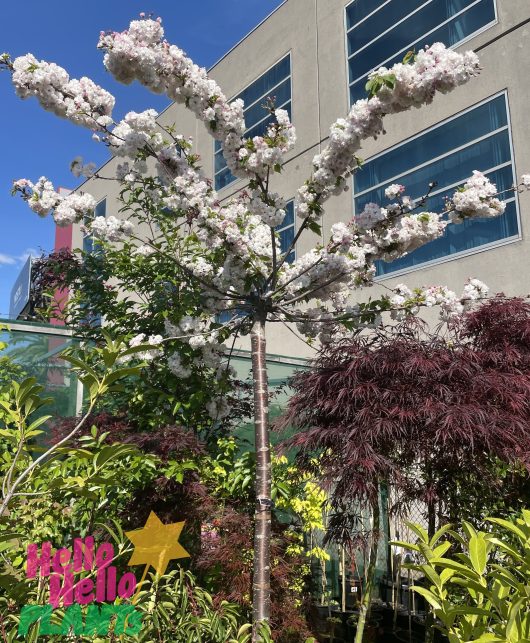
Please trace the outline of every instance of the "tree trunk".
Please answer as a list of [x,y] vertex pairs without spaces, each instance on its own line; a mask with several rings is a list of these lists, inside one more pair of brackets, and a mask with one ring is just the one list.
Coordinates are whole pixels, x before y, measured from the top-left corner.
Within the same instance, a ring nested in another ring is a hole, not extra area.
[[355,643],[362,643],[365,626],[369,614],[374,585],[379,540],[380,520],[379,497],[372,508],[373,517],[372,534],[372,540],[370,548],[368,571],[366,577],[366,586],[362,598],[359,617],[355,639]]
[[260,624],[270,620],[270,551],[271,529],[271,511],[272,507],[271,492],[272,473],[268,409],[268,382],[266,360],[265,319],[256,319],[253,325],[251,333],[252,364],[253,380],[256,465],[256,474],[255,489],[256,497],[253,584],[253,642],[261,639],[259,632]]

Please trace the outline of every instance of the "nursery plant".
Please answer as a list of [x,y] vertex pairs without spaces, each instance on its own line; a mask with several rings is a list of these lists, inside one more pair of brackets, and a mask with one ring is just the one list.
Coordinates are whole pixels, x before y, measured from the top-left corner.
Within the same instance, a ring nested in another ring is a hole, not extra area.
[[445,525],[431,537],[420,525],[409,524],[417,536],[416,543],[398,543],[415,554],[419,563],[410,565],[411,569],[421,573],[425,579],[425,585],[415,585],[413,589],[430,604],[438,621],[437,627],[449,638],[450,643],[462,643],[470,641],[493,642],[522,642],[530,639],[530,511],[524,508],[519,515],[510,519],[488,518],[488,531],[477,531],[470,523],[464,522],[459,531],[452,530],[450,525]]
[[[20,612],[26,604],[44,604],[48,601],[37,582],[25,578],[25,559],[28,543],[50,541],[55,548],[63,547],[75,538],[110,533],[119,550],[117,565],[122,569],[131,550],[122,532],[144,523],[152,510],[166,523],[186,520],[185,547],[193,555],[192,562],[173,571],[181,575],[180,598],[173,601],[175,585],[167,586],[168,578],[158,579],[141,593],[147,603],[141,640],[155,635],[162,640],[179,640],[167,618],[176,623],[176,611],[180,608],[178,626],[182,640],[222,640],[228,630],[221,628],[225,616],[237,621],[236,632],[250,618],[250,577],[252,562],[252,481],[256,473],[253,454],[241,450],[234,439],[219,438],[216,448],[199,441],[195,433],[176,426],[142,432],[105,412],[87,415],[85,423],[93,428],[88,431],[79,426],[79,418],[66,419],[45,435],[37,430],[52,419],[43,413],[47,402],[32,379],[21,384],[13,383],[5,402],[9,420],[17,407],[31,414],[32,426],[23,426],[24,443],[20,449],[20,424],[0,421],[2,473],[9,489],[9,473],[15,458],[17,472],[43,452],[48,455],[34,466],[20,489],[14,493],[0,524],[0,582],[5,630],[11,635],[20,625]],[[272,545],[272,630],[276,641],[303,641],[310,633],[304,618],[304,601],[308,558],[303,547],[303,535],[318,527],[318,511],[325,498],[320,488],[281,457],[274,458],[275,480],[273,491],[282,520],[274,515]],[[198,610],[183,614],[185,605],[199,606],[202,600],[211,602],[211,611],[203,618]],[[32,625],[27,636],[37,637],[40,625]],[[63,619],[62,612],[54,612],[54,620]],[[185,603],[181,591],[190,593]],[[67,447],[64,438],[70,435]]]
[[[433,186],[425,186],[425,197],[415,201],[405,196],[403,186],[389,185],[385,193],[389,204],[368,204],[360,217],[335,225],[323,236],[321,221],[327,201],[348,188],[349,177],[363,166],[358,154],[364,139],[384,133],[383,117],[432,102],[437,93],[445,94],[475,77],[479,71],[478,57],[471,52],[457,53],[438,43],[407,56],[403,63],[374,71],[367,86],[368,98],[355,103],[347,116],[332,123],[328,145],[314,158],[305,183],[298,189],[296,210],[301,224],[290,248],[282,253],[276,228],[285,217],[285,201],[274,189],[274,175],[286,170],[283,163],[297,141],[288,113],[270,103],[262,135],[246,139],[242,100],[229,102],[219,86],[176,46],[166,42],[161,21],[150,17],[133,21],[125,32],[103,32],[99,40],[106,68],[118,81],[129,84],[135,80],[191,110],[215,140],[220,141],[229,170],[245,182],[245,190],[223,203],[202,172],[191,142],[171,127],[162,128],[154,110],[128,114],[119,123],[113,120],[114,96],[87,78],[71,79],[64,69],[28,54],[13,59],[3,54],[0,65],[11,75],[16,92],[22,98],[35,97],[44,109],[88,129],[120,160],[113,178],[121,183],[122,217],[94,217],[95,199],[88,193],[59,194],[48,179],[15,181],[14,188],[40,217],[51,213],[58,226],[84,222],[88,233],[108,243],[121,243],[125,253],[146,262],[166,254],[187,291],[202,293],[185,315],[168,316],[163,335],[152,337],[175,375],[184,380],[193,375],[193,364],[212,370],[221,384],[227,376],[222,362],[226,341],[250,333],[252,352],[256,454],[253,619],[255,625],[270,619],[271,468],[265,331],[268,323],[293,324],[304,337],[325,340],[337,329],[372,322],[378,314],[389,309],[411,310],[434,301],[448,314],[461,311],[462,303],[485,295],[485,286],[475,279],[469,282],[461,298],[441,285],[413,293],[404,289],[376,301],[352,303],[351,292],[373,282],[375,260],[391,261],[442,235],[449,221],[457,223],[471,217],[493,217],[505,210],[494,185],[478,171],[448,200],[445,212],[429,212],[428,199]],[[289,264],[288,255],[302,234],[315,233],[315,248]],[[208,402],[209,412],[215,421],[228,412],[223,399],[216,397]],[[229,317],[221,323],[219,313]]]
[[374,536],[369,560],[369,580],[364,596],[363,613],[368,609],[380,528],[380,488],[383,483],[391,489],[391,508],[395,514],[405,514],[409,505],[420,502],[424,506],[428,536],[432,537],[440,523],[466,519],[481,528],[487,515],[493,511],[505,516],[520,510],[528,500],[528,473],[530,469],[530,441],[527,424],[530,411],[530,305],[524,299],[493,298],[434,332],[416,319],[327,344],[312,369],[297,375],[292,382],[294,393],[279,424],[299,429],[286,444],[297,449],[297,463],[305,470],[314,471],[315,455],[319,455],[318,468],[329,486],[332,517],[327,534],[340,542],[359,531],[358,514],[365,506],[372,516]]

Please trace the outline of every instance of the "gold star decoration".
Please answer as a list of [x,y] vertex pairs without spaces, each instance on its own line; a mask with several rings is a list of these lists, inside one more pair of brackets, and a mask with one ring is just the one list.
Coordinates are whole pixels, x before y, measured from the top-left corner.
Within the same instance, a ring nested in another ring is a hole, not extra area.
[[159,576],[164,574],[170,561],[176,559],[191,557],[178,541],[186,521],[164,525],[152,510],[145,525],[142,529],[124,533],[134,545],[134,551],[128,563],[129,566],[145,564],[144,578],[149,567],[153,567]]

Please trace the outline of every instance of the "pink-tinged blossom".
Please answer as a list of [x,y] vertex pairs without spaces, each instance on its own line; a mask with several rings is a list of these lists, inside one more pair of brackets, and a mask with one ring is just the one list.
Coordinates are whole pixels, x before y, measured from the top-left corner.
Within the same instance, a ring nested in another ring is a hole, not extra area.
[[54,207],[60,202],[62,197],[56,192],[52,183],[46,177],[42,176],[35,184],[27,179],[19,179],[13,183],[13,193],[20,192],[21,196],[28,204],[31,210],[42,217],[47,216]]
[[470,278],[466,284],[463,291],[462,296],[462,300],[467,301],[473,301],[485,298],[488,294],[489,290],[488,286],[479,280],[474,278]]
[[89,194],[72,193],[65,196],[56,192],[52,183],[45,177],[41,177],[35,184],[27,179],[21,179],[13,183],[13,192],[19,192],[24,200],[26,200],[31,210],[43,218],[51,213],[57,225],[63,227],[79,221],[93,213],[96,203],[95,199]]
[[294,146],[295,131],[285,110],[278,109],[274,112],[276,120],[268,129],[266,137],[255,137],[251,140],[244,139],[245,124],[243,115],[244,103],[238,99],[230,103],[215,81],[208,77],[206,70],[195,65],[182,50],[166,41],[160,20],[145,19],[131,22],[129,29],[121,33],[115,32],[101,33],[99,47],[105,51],[104,64],[118,81],[128,84],[136,80],[156,93],[162,93],[175,102],[184,104],[203,122],[211,135],[223,143],[223,151],[228,167],[236,177],[251,178],[255,175],[263,178],[269,170],[282,161],[283,154]]
[[331,226],[331,242],[339,247],[339,251],[348,251],[354,241],[355,237],[352,227],[342,222],[339,222]]
[[388,199],[393,200],[399,197],[405,190],[405,186],[398,184],[392,184],[385,189],[385,195]]
[[452,210],[449,215],[452,223],[460,223],[467,218],[473,217],[488,218],[499,216],[504,213],[506,204],[497,197],[497,188],[484,174],[478,171],[474,171],[472,177],[465,183],[463,187],[454,194],[447,207]]
[[35,96],[44,109],[69,120],[75,124],[83,126],[93,130],[102,130],[112,122],[111,116],[115,101],[112,95],[88,78],[70,79],[68,73],[61,67],[55,64],[37,60],[31,53],[15,59],[12,64],[12,79],[17,95],[24,99]]
[[415,214],[407,214],[396,219],[395,223],[383,227],[374,234],[367,234],[365,238],[367,243],[371,248],[371,253],[374,259],[382,259],[386,261],[392,261],[443,235],[448,222],[443,220],[441,214],[430,212],[424,212]]
[[92,162],[85,164],[83,163],[83,159],[81,156],[77,156],[70,165],[70,170],[74,176],[78,178],[82,176],[86,178],[93,176],[96,170],[96,164]]
[[208,77],[206,71],[196,65],[177,47],[168,43],[164,38],[164,31],[160,21],[146,19],[131,22],[128,30],[120,33],[116,32],[101,33],[98,47],[105,51],[104,62],[106,67],[118,81],[127,84],[137,80],[157,94],[166,94],[171,100],[186,104],[207,127],[214,137],[223,140],[231,131],[240,136],[244,133],[243,106],[241,101],[229,103],[217,83]]
[[135,159],[139,151],[149,146],[152,151],[157,152],[165,146],[164,138],[156,122],[157,112],[151,108],[141,113],[130,112],[113,129],[106,139],[109,145],[111,152],[115,155]]
[[82,194],[72,193],[63,198],[59,204],[55,208],[53,215],[54,220],[57,225],[61,227],[65,227],[81,220],[93,212],[96,205],[96,200],[91,195],[86,193]]
[[125,237],[131,234],[134,230],[134,225],[129,221],[119,219],[113,216],[106,217],[96,217],[86,226],[88,231],[95,237],[102,240],[112,242],[120,241]]
[[255,191],[252,195],[249,204],[249,209],[251,213],[259,217],[263,223],[271,227],[275,227],[281,224],[286,216],[285,208],[286,204],[284,199],[277,194],[271,194],[267,195],[267,202],[265,202],[263,196],[259,191]]
[[447,48],[442,43],[436,43],[430,47],[420,51],[412,64],[398,63],[389,69],[381,68],[373,72],[372,76],[395,76],[395,82],[392,88],[384,86],[371,98],[358,100],[352,107],[347,117],[339,119],[331,126],[329,143],[326,149],[313,158],[314,175],[298,192],[298,214],[303,218],[309,215],[318,219],[322,210],[321,206],[330,196],[345,188],[347,179],[359,166],[357,155],[363,140],[383,134],[383,117],[431,102],[437,92],[445,93],[466,82],[479,73],[478,57],[472,52],[459,53]]
[[446,320],[461,314],[473,302],[487,297],[489,290],[486,284],[475,278],[469,278],[459,298],[454,291],[442,286],[426,286],[412,290],[403,284],[399,284],[393,289],[394,293],[390,298],[391,316],[395,319],[401,319],[408,313],[417,313],[421,306],[429,307],[439,306],[441,311],[441,317]]
[[385,208],[381,208],[378,204],[370,202],[366,204],[362,212],[355,216],[355,222],[358,228],[368,230],[372,228],[377,224],[385,220],[388,213]]

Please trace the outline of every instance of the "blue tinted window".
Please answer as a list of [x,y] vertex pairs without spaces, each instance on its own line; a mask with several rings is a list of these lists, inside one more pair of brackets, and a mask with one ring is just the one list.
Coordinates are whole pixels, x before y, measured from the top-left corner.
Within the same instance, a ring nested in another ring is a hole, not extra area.
[[347,25],[348,29],[355,25],[357,23],[365,18],[375,11],[380,10],[386,4],[385,0],[354,0],[346,9]]
[[[415,199],[424,195],[427,190],[429,182],[433,180],[438,182],[437,189],[465,181],[472,174],[473,170],[483,168],[489,169],[510,161],[510,146],[508,130],[506,129],[489,138],[469,146],[421,168],[402,174],[396,180],[406,186],[408,195]],[[387,182],[382,186],[358,196],[358,208],[362,209],[366,203],[371,201],[380,203],[384,201],[384,190],[390,182]]]
[[96,217],[105,217],[106,215],[106,199],[101,200],[96,206],[95,211],[94,213]]
[[467,251],[480,246],[516,236],[518,232],[517,214],[514,200],[507,204],[506,213],[500,217],[492,219],[485,219],[469,220],[457,225],[452,224],[447,227],[444,236],[419,248],[409,255],[389,263],[383,261],[377,262],[377,275],[385,275],[399,270],[408,269],[426,262],[444,258],[450,255]]
[[[83,251],[88,253],[92,253],[95,251],[94,246],[94,239],[92,235],[87,234],[83,238]],[[102,199],[96,206],[94,212],[95,217],[106,217],[106,199]],[[85,219],[85,223],[88,223],[89,219]]]
[[[85,314],[81,321],[82,325],[93,327],[97,327],[101,326],[102,317],[100,312],[93,310],[89,310],[87,305],[81,306],[86,310]],[[101,247],[99,244],[95,245],[93,235],[88,234],[83,237],[83,251],[89,254],[96,254],[101,252]],[[106,217],[106,199],[102,199],[96,206],[94,212],[95,217]],[[89,219],[87,218],[84,223],[88,223]]]
[[363,171],[356,175],[356,190],[360,192],[381,182],[386,182],[394,176],[401,174],[408,169],[425,163],[448,153],[456,146],[454,141],[460,147],[507,125],[507,115],[504,96],[502,95],[446,123],[443,127],[435,128],[418,137],[407,142],[364,165]]
[[[274,98],[276,107],[286,109],[291,117],[291,68],[290,55],[289,54],[239,94],[236,98],[241,98],[245,102],[244,115],[247,129],[245,133],[246,137],[250,138],[263,135],[273,118],[268,113],[264,106],[269,98]],[[222,189],[236,179],[228,169],[222,153],[222,143],[216,140],[214,148],[214,173],[216,190]]]
[[[294,239],[295,235],[294,201],[289,201],[286,206],[286,215],[282,223],[276,227],[276,230],[279,234],[282,253],[286,253],[289,249]],[[295,247],[289,253],[286,259],[286,262],[291,263],[295,260]]]
[[[408,50],[418,50],[424,46],[436,42],[442,42],[448,46],[454,46],[463,40],[495,20],[495,0],[391,0],[385,3],[376,11],[359,22],[349,17],[359,0],[355,0],[347,9],[347,34],[350,92],[351,102],[366,96],[365,87],[368,72],[382,65],[389,66],[401,60]],[[365,13],[363,8],[359,15]]]
[[[514,170],[511,152],[505,94],[501,95],[459,116],[440,125],[421,135],[366,162],[363,168],[355,175],[354,186],[355,213],[360,213],[368,201],[384,205],[388,203],[384,195],[385,188],[391,183],[405,184],[407,194],[414,198],[419,198],[427,192],[429,182],[434,180],[437,184],[426,206],[426,210],[443,211],[444,197],[450,196],[458,185],[463,183],[476,169],[482,171],[496,184],[499,191],[508,190],[514,183]],[[378,275],[387,274],[518,235],[517,209],[515,199],[510,197],[505,215],[497,218],[467,221],[460,225],[450,224],[443,237],[422,247],[408,255],[392,263],[378,262]]]

